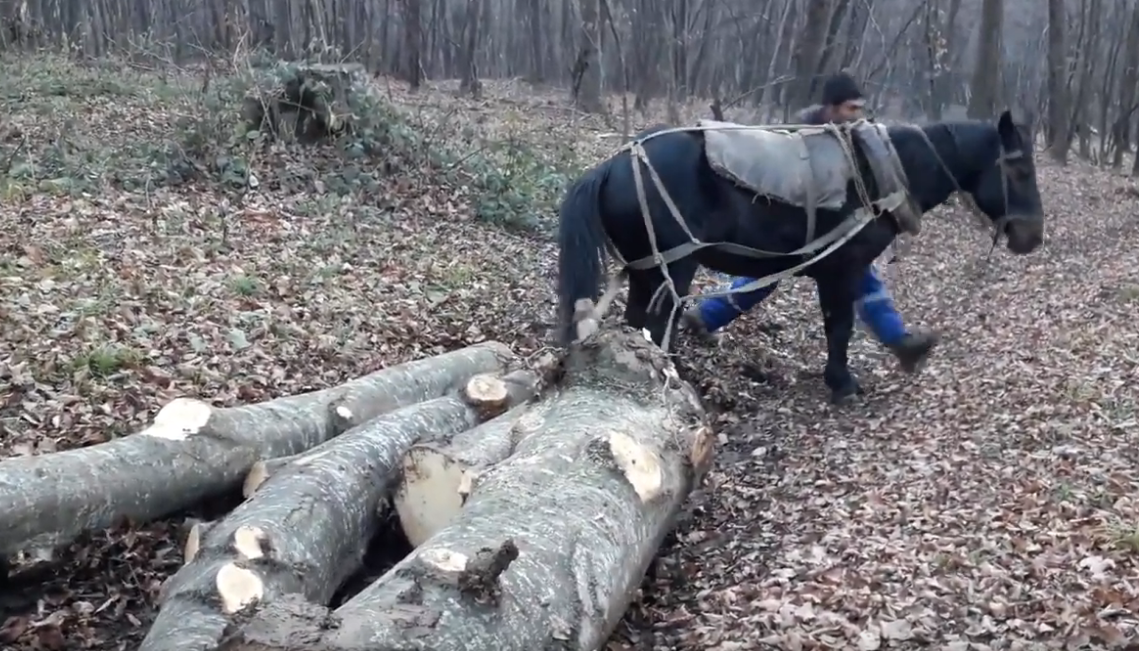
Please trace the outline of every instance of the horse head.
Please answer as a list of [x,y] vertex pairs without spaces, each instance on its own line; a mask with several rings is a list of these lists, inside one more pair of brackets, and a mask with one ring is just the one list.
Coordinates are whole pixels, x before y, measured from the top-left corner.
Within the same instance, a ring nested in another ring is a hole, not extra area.
[[965,177],[962,189],[969,193],[978,207],[993,222],[997,232],[1006,235],[1008,249],[1014,254],[1029,254],[1043,244],[1044,222],[1042,203],[1037,181],[1033,152],[1033,138],[1031,126],[1026,124],[1016,124],[1009,110],[1005,110],[1000,116],[990,137],[986,139],[986,155],[977,158],[979,165],[974,173]]

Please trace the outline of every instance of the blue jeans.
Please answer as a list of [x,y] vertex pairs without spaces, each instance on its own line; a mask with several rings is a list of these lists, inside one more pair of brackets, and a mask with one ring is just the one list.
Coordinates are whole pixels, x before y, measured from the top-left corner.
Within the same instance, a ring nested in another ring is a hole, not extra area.
[[[866,324],[877,340],[887,346],[901,342],[907,334],[901,315],[897,311],[890,296],[875,269],[871,265],[862,279],[860,297],[856,307],[859,318]],[[710,298],[700,302],[698,309],[702,322],[709,332],[717,331],[757,305],[773,293],[777,287],[777,283],[750,292]],[[731,283],[731,288],[738,288],[752,282],[753,278],[737,277]]]

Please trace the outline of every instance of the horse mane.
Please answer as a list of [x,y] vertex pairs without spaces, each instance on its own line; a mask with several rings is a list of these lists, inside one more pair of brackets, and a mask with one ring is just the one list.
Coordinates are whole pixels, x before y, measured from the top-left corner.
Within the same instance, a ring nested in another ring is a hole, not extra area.
[[[923,125],[898,125],[889,127],[888,132],[900,158],[910,161],[911,165],[922,164],[923,168],[914,173],[910,169],[909,182],[912,191],[923,188],[917,192],[924,209],[929,209],[927,203],[935,204],[957,189],[957,185],[947,174],[942,162],[955,176],[967,168],[966,151],[988,150],[997,134],[995,125],[981,120],[958,120],[927,123]],[[929,149],[931,142],[938,151],[941,159],[930,155]]]

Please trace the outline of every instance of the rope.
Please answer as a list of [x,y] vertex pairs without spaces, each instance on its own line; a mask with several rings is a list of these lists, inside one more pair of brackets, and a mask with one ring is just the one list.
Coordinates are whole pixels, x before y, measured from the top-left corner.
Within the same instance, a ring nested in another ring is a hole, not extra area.
[[[629,263],[628,268],[659,268],[665,281],[652,296],[646,309],[649,313],[658,311],[667,293],[672,299],[672,308],[668,316],[668,324],[673,323],[685,300],[735,294],[751,291],[782,281],[829,255],[855,236],[882,212],[901,204],[904,196],[891,195],[876,202],[871,199],[861,175],[852,175],[856,193],[864,207],[856,210],[837,228],[789,253],[765,251],[730,242],[710,243],[701,242],[691,231],[644,149],[644,141],[670,133],[716,130],[731,130],[758,129],[788,132],[810,131],[816,133],[829,133],[836,137],[851,169],[857,169],[849,125],[828,124],[824,125],[781,125],[777,128],[740,125],[697,125],[693,127],[677,127],[657,132],[623,145],[618,153],[626,151],[630,153],[637,196],[652,252],[650,256]],[[670,263],[708,247],[714,247],[752,257],[790,257],[814,254],[811,258],[780,272],[756,279],[742,287],[681,297],[668,268]],[[671,215],[688,237],[689,241],[662,253],[659,247],[645,189],[643,165]],[[671,343],[672,327],[667,327],[660,347],[667,352]]]

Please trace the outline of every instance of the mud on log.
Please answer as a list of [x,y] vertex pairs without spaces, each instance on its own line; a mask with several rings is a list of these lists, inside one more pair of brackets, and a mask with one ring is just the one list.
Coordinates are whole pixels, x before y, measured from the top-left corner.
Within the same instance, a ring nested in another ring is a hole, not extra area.
[[558,390],[547,393],[535,408],[541,419],[508,459],[479,476],[460,515],[384,576],[332,613],[316,606],[287,600],[252,609],[234,629],[224,648],[233,651],[281,651],[288,649],[420,651],[483,649],[530,651],[537,649],[595,650],[602,646],[620,618],[685,499],[710,466],[714,439],[694,390],[680,379],[662,352],[637,333],[625,329],[598,333],[571,349]]
[[537,375],[529,371],[517,371],[502,377],[486,374],[473,376],[458,395],[437,398],[377,417],[293,459],[258,486],[249,499],[221,521],[191,532],[186,547],[186,565],[165,585],[162,608],[140,649],[149,651],[216,648],[223,638],[229,617],[254,602],[270,602],[282,595],[299,594],[316,603],[327,603],[344,580],[361,567],[364,551],[382,523],[383,507],[407,449],[426,435],[450,436],[533,396],[537,388]]
[[22,550],[49,549],[68,542],[83,531],[106,528],[126,517],[138,522],[156,519],[237,487],[257,460],[299,453],[338,435],[353,425],[392,410],[444,395],[478,373],[500,370],[514,358],[506,346],[493,342],[391,367],[332,388],[241,407],[214,408],[201,401],[185,398],[176,399],[160,410],[151,426],[133,435],[91,447],[38,456],[0,461],[0,557]]

